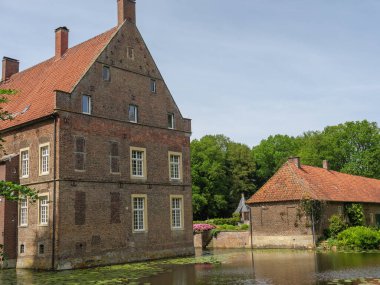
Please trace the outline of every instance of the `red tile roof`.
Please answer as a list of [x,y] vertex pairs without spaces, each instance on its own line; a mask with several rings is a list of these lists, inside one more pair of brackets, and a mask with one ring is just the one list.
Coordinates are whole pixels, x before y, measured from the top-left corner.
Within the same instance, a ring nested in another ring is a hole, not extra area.
[[67,50],[63,57],[58,59],[54,57],[26,70],[13,75],[9,80],[0,83],[0,89],[9,89],[16,90],[18,94],[10,96],[10,102],[4,105],[4,109],[15,115],[14,120],[10,121],[0,122],[0,130],[2,130],[47,116],[54,112],[55,104],[55,90],[71,93],[79,81],[85,74],[91,65],[110,41],[118,29],[114,28],[89,40]]
[[300,200],[304,198],[310,198],[318,200],[330,201],[349,202],[380,203],[380,180],[346,174],[321,168],[303,165],[299,169],[294,163],[286,162],[271,179],[250,198],[247,203],[255,203],[285,201],[291,201]]

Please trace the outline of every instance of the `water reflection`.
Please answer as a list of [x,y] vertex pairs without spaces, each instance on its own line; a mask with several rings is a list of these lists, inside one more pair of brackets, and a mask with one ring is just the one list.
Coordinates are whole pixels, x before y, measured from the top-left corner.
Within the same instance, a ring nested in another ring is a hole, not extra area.
[[[204,259],[194,259],[152,262],[93,269],[61,272],[56,273],[46,272],[39,272],[24,270],[8,270],[0,271],[0,284],[23,285],[44,284],[48,285],[69,284],[137,284],[168,285],[227,285],[231,284],[238,285],[261,284],[286,285],[325,285],[335,279],[341,279],[343,284],[346,279],[373,278],[380,278],[380,253],[316,253],[312,251],[268,250],[253,251],[247,250],[217,250],[206,252],[197,252],[197,256],[206,255],[209,262],[204,265]],[[379,284],[362,279],[348,284]],[[136,283],[136,277],[151,276],[139,279]],[[196,263],[192,264],[181,265],[177,263]],[[220,260],[221,263],[214,262]]]

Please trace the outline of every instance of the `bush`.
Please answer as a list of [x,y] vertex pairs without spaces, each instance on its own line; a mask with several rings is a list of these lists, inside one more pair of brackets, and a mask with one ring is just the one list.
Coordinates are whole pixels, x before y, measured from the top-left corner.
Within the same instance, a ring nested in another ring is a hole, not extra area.
[[222,218],[210,219],[206,221],[207,223],[215,225],[226,225],[224,224],[235,226],[240,222],[240,219],[235,217],[231,218]]
[[248,230],[249,229],[249,225],[245,224],[244,224],[240,226],[240,229],[243,230]]
[[355,227],[356,226],[361,226],[365,225],[365,219],[364,214],[363,207],[361,204],[357,204],[353,203],[351,204],[347,204],[345,207],[345,213],[347,216],[349,220],[351,226]]
[[215,226],[214,225],[206,224],[193,224],[193,232],[194,234],[199,233],[206,232],[204,231],[209,231],[215,229]]
[[324,234],[326,234],[330,237],[331,237],[335,238],[338,234],[346,229],[347,229],[348,226],[346,222],[344,221],[342,216],[340,215],[334,215],[330,217],[329,222],[329,227],[327,233]]
[[378,249],[380,245],[380,231],[373,229],[361,226],[352,227],[345,230],[338,234],[337,239],[339,246],[352,249]]

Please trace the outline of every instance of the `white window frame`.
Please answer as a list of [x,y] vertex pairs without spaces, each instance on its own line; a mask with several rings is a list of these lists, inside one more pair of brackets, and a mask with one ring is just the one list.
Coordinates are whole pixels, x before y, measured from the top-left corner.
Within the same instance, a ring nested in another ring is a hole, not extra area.
[[[132,208],[131,206],[132,212],[132,232],[134,233],[138,233],[147,232],[148,230],[148,217],[147,212],[148,214],[147,199],[147,195],[145,194],[132,194],[131,196],[131,200]],[[143,203],[142,208],[140,207],[135,207],[135,199],[142,199]],[[138,228],[137,226],[136,228],[136,222],[135,218],[137,214],[141,219],[142,217],[142,226],[140,223]]]
[[[169,180],[174,181],[182,181],[182,172],[183,174],[182,167],[182,153],[178,152],[170,152],[169,150],[168,155],[169,174]],[[173,170],[172,172],[174,166],[178,167],[178,176],[174,176]],[[172,162],[172,157],[177,157],[179,158],[178,163],[174,162]]]
[[[168,122],[168,129],[175,129],[175,118],[174,113],[169,113],[167,114]],[[171,119],[171,125],[169,125],[169,115]]]
[[[91,96],[87,95],[82,95],[81,101],[82,100],[81,104],[82,108],[82,113],[87,115],[91,115],[92,111],[92,100]],[[83,102],[84,98],[87,98],[88,106],[88,112],[84,110],[84,106]]]
[[[184,199],[183,195],[170,195],[170,217],[171,229],[174,230],[183,230],[184,228]],[[178,207],[173,207],[173,202],[175,201],[179,201]]]
[[[19,227],[27,227],[28,225],[28,198],[26,197],[21,197],[19,203]],[[25,218],[23,218],[23,210],[25,210]]]
[[[129,122],[134,123],[138,123],[138,106],[136,105],[130,104],[128,107],[128,118]],[[134,117],[135,118],[131,119],[130,114],[130,109],[133,108],[134,110]]]
[[[39,226],[48,226],[49,222],[49,195],[47,194],[41,194],[40,196],[39,194],[38,207],[38,222]],[[43,208],[45,212],[45,216],[44,218],[43,212]],[[46,199],[45,203],[43,205],[42,202],[44,200]]]
[[[146,154],[146,149],[144,148],[134,147],[130,147],[130,174],[132,179],[146,179],[147,175],[147,171]],[[142,153],[142,158],[136,158],[134,154],[135,152]],[[134,172],[134,169],[138,169],[137,168],[140,163],[141,165],[138,170],[141,170],[141,175]],[[136,167],[133,165],[136,164]]]
[[151,78],[150,81],[150,89],[151,93],[152,93],[156,94],[157,92],[157,81],[155,79]]
[[[30,151],[29,147],[27,148],[20,149],[20,178],[29,178],[30,164]],[[23,158],[23,153],[27,153],[27,158],[25,161]],[[26,172],[24,175],[24,163],[26,164],[26,169],[25,167]]]
[[[39,175],[41,176],[48,175],[49,173],[50,152],[50,143],[46,143],[44,144],[40,144],[39,147]],[[44,156],[44,154],[42,151],[43,148],[46,148],[47,146],[47,155]],[[44,169],[44,158],[46,158],[46,169]]]

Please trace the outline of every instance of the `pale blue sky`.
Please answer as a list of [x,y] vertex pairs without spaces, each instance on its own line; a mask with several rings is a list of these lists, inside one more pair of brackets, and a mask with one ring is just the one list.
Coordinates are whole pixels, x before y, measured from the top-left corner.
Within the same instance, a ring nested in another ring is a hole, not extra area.
[[[259,0],[192,0],[137,0],[137,16],[138,26],[184,116],[193,119],[193,138],[199,138],[206,134],[225,134],[234,140],[253,146],[271,134],[299,135],[304,131],[321,129],[325,126],[352,120],[380,121],[380,31],[380,1],[374,0],[312,0]],[[2,24],[0,31],[0,56],[14,57],[21,61],[22,70],[52,56],[54,52],[54,29],[65,24],[70,30],[70,46],[77,44],[116,25],[116,0],[67,0],[63,1],[39,0],[0,0],[0,16]]]

